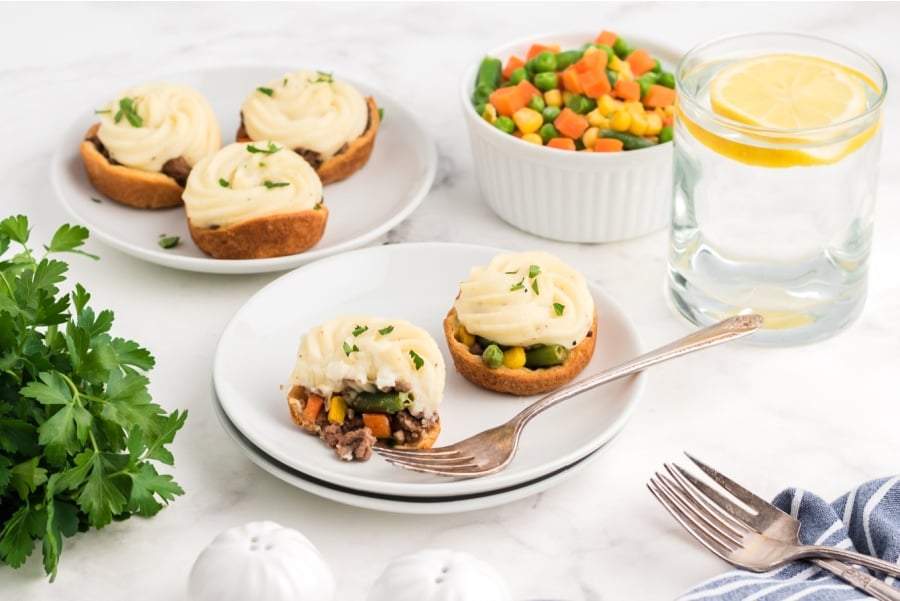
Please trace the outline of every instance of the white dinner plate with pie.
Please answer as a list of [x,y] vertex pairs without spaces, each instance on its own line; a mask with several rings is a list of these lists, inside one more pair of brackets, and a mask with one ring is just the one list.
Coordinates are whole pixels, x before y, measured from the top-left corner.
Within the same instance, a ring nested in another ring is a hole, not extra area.
[[[371,158],[363,168],[345,180],[324,186],[323,200],[329,210],[329,220],[323,237],[317,245],[302,253],[277,258],[238,260],[213,259],[198,249],[191,240],[183,208],[156,210],[137,209],[120,204],[102,195],[89,182],[77,149],[87,130],[97,120],[92,107],[87,107],[65,132],[52,159],[51,180],[62,205],[72,218],[89,229],[94,237],[128,254],[146,261],[182,270],[224,274],[257,273],[288,270],[311,261],[367,244],[405,220],[423,200],[430,189],[436,173],[437,155],[435,146],[421,122],[399,102],[363,83],[344,78],[366,96],[372,95],[383,110],[384,119],[379,128]],[[240,109],[247,95],[259,86],[294,69],[263,67],[228,67],[187,72],[154,79],[182,83],[200,91],[212,105],[221,126],[223,146],[233,142],[240,120]],[[180,241],[174,248],[162,248],[160,240],[175,236]],[[96,101],[100,107],[119,90],[115,89]]]
[[[213,371],[214,394],[231,424],[261,453],[313,480],[351,491],[406,497],[450,497],[496,491],[538,480],[574,464],[599,449],[623,428],[636,406],[644,385],[644,374],[627,377],[579,395],[537,416],[525,429],[518,454],[510,466],[500,473],[467,480],[456,480],[402,470],[375,456],[367,462],[344,462],[323,441],[296,426],[290,418],[286,401],[286,386],[303,333],[327,320],[346,314],[362,314],[407,320],[427,330],[442,349],[447,367],[446,387],[439,410],[442,430],[436,446],[449,444],[506,421],[538,397],[517,397],[483,390],[456,374],[443,335],[442,322],[457,293],[460,282],[468,278],[472,266],[487,264],[501,249],[446,243],[418,243],[380,246],[353,251],[311,263],[282,276],[259,291],[239,309],[224,330],[217,347]],[[641,355],[641,346],[632,322],[611,298],[596,285],[588,283],[598,310],[597,350],[582,377]]]

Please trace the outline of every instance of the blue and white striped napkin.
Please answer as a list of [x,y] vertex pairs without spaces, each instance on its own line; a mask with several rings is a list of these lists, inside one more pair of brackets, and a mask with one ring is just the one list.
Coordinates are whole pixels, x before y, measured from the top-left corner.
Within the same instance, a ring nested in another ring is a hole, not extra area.
[[[896,563],[900,554],[900,476],[867,482],[830,504],[813,494],[794,488],[784,490],[773,500],[776,506],[801,521],[800,540],[806,544],[820,544],[854,550]],[[869,596],[845,583],[835,576],[808,562],[799,561],[763,574],[734,569],[704,582],[680,597],[677,601],[827,601],[872,600]],[[888,578],[887,583],[900,589],[900,579]]]

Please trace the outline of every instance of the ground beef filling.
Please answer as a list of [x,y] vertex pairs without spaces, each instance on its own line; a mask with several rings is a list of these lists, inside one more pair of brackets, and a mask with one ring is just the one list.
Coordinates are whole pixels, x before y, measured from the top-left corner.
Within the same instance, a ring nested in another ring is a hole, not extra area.
[[[363,423],[362,416],[348,406],[344,422],[340,424],[329,423],[326,410],[320,412],[316,422],[320,429],[320,436],[330,447],[335,449],[340,459],[351,460],[355,459],[365,461],[372,457],[372,448],[377,440]],[[434,420],[414,417],[407,409],[389,415],[393,440],[397,444],[414,444],[420,440],[427,429],[434,424]]]
[[[191,167],[184,158],[179,156],[166,162],[162,167],[161,172],[176,181],[181,187],[185,187],[187,179],[191,171]],[[96,134],[87,139],[91,143],[97,148],[97,149],[111,165],[121,165],[116,160],[111,157],[109,152]]]

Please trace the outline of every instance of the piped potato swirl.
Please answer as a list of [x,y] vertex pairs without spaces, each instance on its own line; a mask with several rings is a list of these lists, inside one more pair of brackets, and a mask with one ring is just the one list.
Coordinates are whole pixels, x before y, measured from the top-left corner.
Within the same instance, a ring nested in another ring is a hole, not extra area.
[[[163,82],[154,82],[140,85],[121,91],[104,107],[98,111],[99,126],[96,135],[114,162],[125,166],[149,172],[160,172],[167,161],[181,157],[190,167],[221,147],[221,130],[213,110],[208,101],[196,90],[179,84]],[[137,119],[121,115],[121,103],[123,99],[129,100]]]
[[243,126],[252,140],[271,139],[292,149],[316,152],[325,161],[335,156],[348,144],[360,137],[365,131],[370,117],[366,101],[356,88],[348,83],[333,79],[331,75],[313,71],[301,70],[270,81],[250,93],[242,107]]

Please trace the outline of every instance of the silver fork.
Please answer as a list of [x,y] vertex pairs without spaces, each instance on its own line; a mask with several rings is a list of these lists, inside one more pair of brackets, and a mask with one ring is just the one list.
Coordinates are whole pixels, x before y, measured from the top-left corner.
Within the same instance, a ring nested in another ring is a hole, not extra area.
[[650,491],[684,528],[709,550],[732,565],[760,573],[799,559],[807,559],[881,601],[900,601],[900,591],[882,581],[837,560],[842,560],[872,568],[896,576],[900,576],[900,566],[866,555],[820,545],[801,545],[799,538],[800,522],[709,466],[688,454],[689,458],[714,481],[747,508],[742,506],[679,466],[665,464],[668,476],[657,472],[647,485]]
[[415,471],[460,478],[470,478],[492,474],[500,471],[510,464],[517,450],[521,433],[528,422],[543,411],[563,401],[601,385],[637,372],[667,360],[745,336],[757,330],[763,324],[763,317],[752,314],[731,317],[624,363],[554,391],[528,406],[506,423],[475,435],[451,445],[437,448],[416,450],[375,447],[374,451],[394,465]]

